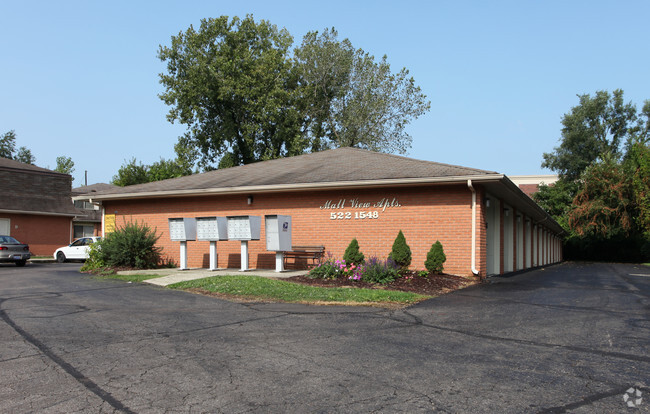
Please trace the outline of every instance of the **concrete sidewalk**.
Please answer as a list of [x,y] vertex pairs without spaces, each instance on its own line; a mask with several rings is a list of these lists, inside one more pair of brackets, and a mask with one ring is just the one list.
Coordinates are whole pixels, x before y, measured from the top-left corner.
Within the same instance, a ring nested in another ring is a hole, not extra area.
[[200,279],[209,277],[230,275],[243,276],[257,276],[273,278],[287,278],[295,276],[305,275],[309,272],[306,270],[294,270],[282,272],[276,272],[271,269],[254,269],[246,272],[242,272],[238,269],[220,269],[213,271],[203,268],[199,268],[184,270],[180,270],[177,268],[166,268],[162,269],[136,270],[116,272],[121,275],[140,274],[165,275],[162,277],[145,280],[144,282],[160,286],[165,286],[179,282]]

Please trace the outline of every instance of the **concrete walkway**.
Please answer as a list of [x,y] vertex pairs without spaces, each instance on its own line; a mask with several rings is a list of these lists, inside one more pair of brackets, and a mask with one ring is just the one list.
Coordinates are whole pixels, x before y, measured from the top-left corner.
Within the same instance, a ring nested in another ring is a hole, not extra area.
[[165,275],[162,277],[145,280],[144,282],[160,286],[165,286],[179,282],[200,279],[209,277],[230,275],[245,276],[257,276],[273,278],[287,278],[307,274],[308,270],[294,270],[278,273],[271,269],[258,269],[242,272],[238,269],[220,269],[213,271],[203,268],[197,268],[185,270],[180,270],[177,268],[166,268],[162,269],[136,270],[116,272],[121,275],[140,274]]

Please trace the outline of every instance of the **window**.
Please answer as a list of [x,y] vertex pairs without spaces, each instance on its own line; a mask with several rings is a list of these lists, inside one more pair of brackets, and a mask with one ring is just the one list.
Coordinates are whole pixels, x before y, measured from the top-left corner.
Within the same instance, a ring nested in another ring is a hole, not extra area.
[[74,239],[78,239],[84,237],[92,237],[94,234],[94,225],[83,225],[79,224],[79,225],[75,224],[77,225],[74,225]]
[[95,205],[87,201],[79,200],[75,200],[74,202],[74,206],[77,208],[87,210],[95,210]]
[[75,241],[70,245],[74,247],[79,247],[84,245],[85,239],[80,239]]

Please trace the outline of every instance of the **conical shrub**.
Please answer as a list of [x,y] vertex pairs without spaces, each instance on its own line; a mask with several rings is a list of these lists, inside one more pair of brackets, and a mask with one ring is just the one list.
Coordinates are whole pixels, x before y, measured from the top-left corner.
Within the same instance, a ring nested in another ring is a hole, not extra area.
[[364,254],[360,251],[358,242],[356,238],[354,238],[347,247],[343,256],[343,258],[347,264],[353,264],[358,265],[364,262]]
[[393,244],[391,254],[390,252],[389,258],[393,260],[400,268],[404,269],[408,268],[411,263],[412,257],[411,250],[407,243],[402,231],[400,230]]
[[444,252],[442,244],[437,240],[431,247],[430,251],[427,253],[427,257],[424,264],[426,268],[429,272],[435,274],[441,274],[444,268],[443,264],[446,260],[446,256]]

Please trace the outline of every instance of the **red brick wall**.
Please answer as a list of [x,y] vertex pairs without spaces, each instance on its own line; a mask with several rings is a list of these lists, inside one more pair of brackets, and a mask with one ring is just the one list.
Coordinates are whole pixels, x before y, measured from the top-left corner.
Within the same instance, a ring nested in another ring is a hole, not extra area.
[[72,217],[19,214],[10,214],[0,213],[0,218],[9,218],[11,228],[10,235],[23,243],[29,244],[32,255],[52,255],[57,248],[70,244],[71,226]]
[[[471,193],[466,185],[417,187],[402,189],[314,191],[269,194],[255,194],[253,204],[249,206],[245,195],[174,198],[152,200],[104,201],[106,214],[115,214],[117,225],[130,220],[145,221],[162,234],[159,243],[165,254],[179,263],[179,242],[170,241],[167,219],[171,217],[195,217],[210,216],[282,214],[292,216],[292,245],[322,245],[337,258],[341,258],[349,242],[356,237],[366,258],[375,255],[383,259],[388,256],[397,233],[401,228],[413,253],[412,269],[423,269],[427,253],[436,239],[442,243],[447,257],[444,272],[466,276],[471,275]],[[261,241],[249,241],[249,268],[274,268],[274,252],[266,251],[263,219]],[[217,243],[218,267],[238,268],[240,264],[240,241],[223,241]],[[188,267],[209,267],[209,242],[188,242]],[[485,275],[485,223],[480,201],[477,206],[477,268]],[[350,208],[350,200],[357,199],[374,204],[383,198],[398,200],[401,207],[375,208]],[[355,212],[378,211],[379,219],[355,219]],[[341,198],[346,200],[344,209],[320,209],[329,199],[335,205]],[[330,213],[351,213],[351,219],[331,220]],[[482,193],[479,189],[476,200],[482,200]]]

